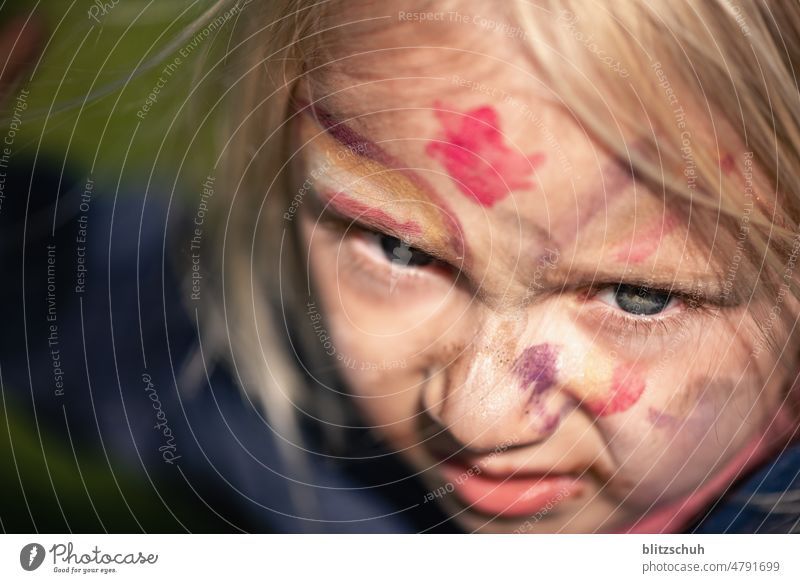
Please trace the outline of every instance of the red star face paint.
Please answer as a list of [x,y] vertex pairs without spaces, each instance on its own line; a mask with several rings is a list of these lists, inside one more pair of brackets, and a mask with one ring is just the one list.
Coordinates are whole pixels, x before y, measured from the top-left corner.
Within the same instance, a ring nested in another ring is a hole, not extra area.
[[500,128],[498,115],[494,107],[484,106],[461,113],[436,102],[434,112],[442,130],[441,136],[427,145],[426,153],[443,165],[461,192],[482,206],[490,207],[503,199],[512,191],[531,189],[536,186],[534,171],[546,161],[546,155],[540,152],[525,155],[506,143],[504,135]]

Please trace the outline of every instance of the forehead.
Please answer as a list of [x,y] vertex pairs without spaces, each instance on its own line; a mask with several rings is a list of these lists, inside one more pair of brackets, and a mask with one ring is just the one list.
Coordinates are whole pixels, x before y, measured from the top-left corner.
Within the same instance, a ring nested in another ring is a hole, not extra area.
[[[378,144],[398,165],[420,176],[458,219],[467,238],[490,246],[504,257],[517,257],[548,246],[591,264],[614,255],[625,258],[626,244],[654,232],[659,245],[671,238],[685,246],[686,239],[665,212],[664,201],[631,178],[630,163],[613,156],[593,139],[563,101],[547,87],[527,49],[525,32],[503,11],[482,17],[479,3],[455,2],[434,10],[428,4],[400,9],[390,3],[361,5],[338,16],[339,26],[314,72],[300,86],[305,98],[357,133]],[[613,128],[614,110],[606,112]]]

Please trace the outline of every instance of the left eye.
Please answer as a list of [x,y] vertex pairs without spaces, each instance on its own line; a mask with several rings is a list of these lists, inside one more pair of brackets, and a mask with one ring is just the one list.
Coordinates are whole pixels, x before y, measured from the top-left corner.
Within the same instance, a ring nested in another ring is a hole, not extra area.
[[650,316],[657,315],[673,305],[676,300],[668,291],[632,285],[622,284],[608,288],[600,292],[597,297],[606,303],[616,307],[627,313],[638,316]]
[[408,245],[407,243],[398,238],[384,234],[374,233],[371,236],[379,246],[386,260],[399,267],[420,267],[428,265],[435,261],[433,257],[426,253]]

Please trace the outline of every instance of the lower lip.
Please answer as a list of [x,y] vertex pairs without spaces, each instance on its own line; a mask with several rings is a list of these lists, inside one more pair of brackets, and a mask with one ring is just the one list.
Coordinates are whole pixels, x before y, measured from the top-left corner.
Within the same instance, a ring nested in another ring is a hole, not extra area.
[[452,485],[457,496],[473,510],[483,513],[497,516],[514,517],[528,516],[552,509],[577,493],[580,486],[578,478],[568,476],[506,478],[490,477],[481,474],[467,475],[468,468],[445,463],[441,467],[442,475]]

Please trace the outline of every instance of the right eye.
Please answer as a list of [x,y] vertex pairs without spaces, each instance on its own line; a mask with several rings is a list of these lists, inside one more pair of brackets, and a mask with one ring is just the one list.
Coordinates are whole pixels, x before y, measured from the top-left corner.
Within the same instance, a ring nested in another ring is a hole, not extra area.
[[385,259],[393,265],[400,267],[422,267],[432,263],[436,260],[432,256],[409,245],[400,239],[389,235],[378,233],[370,233],[369,238],[379,245]]
[[636,316],[654,316],[661,313],[678,301],[669,291],[639,286],[624,284],[607,288],[598,294],[598,299],[627,313]]

